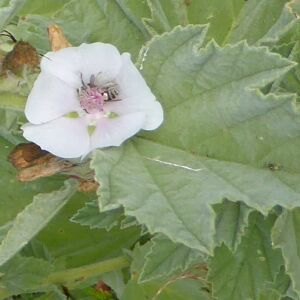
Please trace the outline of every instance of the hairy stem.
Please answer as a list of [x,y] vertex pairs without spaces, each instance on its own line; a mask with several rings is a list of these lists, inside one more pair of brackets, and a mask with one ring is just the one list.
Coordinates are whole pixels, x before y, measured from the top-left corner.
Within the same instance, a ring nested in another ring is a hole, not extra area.
[[71,287],[89,278],[111,271],[123,268],[129,266],[129,259],[125,256],[121,256],[119,257],[100,262],[89,265],[82,266],[77,268],[69,269],[52,273],[49,277],[45,279],[43,283],[46,285],[60,284],[69,287]]
[[[129,266],[129,259],[125,256],[120,256],[115,258],[92,264],[70,269],[54,272],[51,274],[40,283],[42,284],[38,286],[30,292],[39,292],[43,291],[48,290],[54,285],[63,285],[69,288],[69,289],[73,289],[77,285],[88,279],[93,277],[102,275],[104,273],[124,268]],[[0,288],[0,300],[6,299],[8,297],[14,295],[10,291],[5,288]]]

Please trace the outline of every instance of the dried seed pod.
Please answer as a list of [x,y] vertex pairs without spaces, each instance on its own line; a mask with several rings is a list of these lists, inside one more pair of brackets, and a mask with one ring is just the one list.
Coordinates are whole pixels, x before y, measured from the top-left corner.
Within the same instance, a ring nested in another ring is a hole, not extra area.
[[9,155],[8,159],[13,165],[19,171],[17,175],[17,179],[24,182],[27,181],[32,181],[42,177],[47,177],[65,171],[74,166],[72,162],[57,157],[42,149],[34,143],[30,143],[28,144],[21,144],[15,147],[15,148]]
[[9,155],[8,160],[12,163],[15,168],[19,169],[23,169],[33,165],[35,160],[49,154],[47,151],[43,150],[37,145],[33,143],[23,143],[18,145],[17,145]]
[[7,74],[8,70],[14,73],[15,74],[19,74],[22,70],[25,65],[26,65],[31,69],[33,70],[39,66],[40,60],[39,56],[35,48],[32,46],[27,42],[23,41],[18,41],[15,45],[12,51],[6,54],[3,61],[2,66],[2,74]]

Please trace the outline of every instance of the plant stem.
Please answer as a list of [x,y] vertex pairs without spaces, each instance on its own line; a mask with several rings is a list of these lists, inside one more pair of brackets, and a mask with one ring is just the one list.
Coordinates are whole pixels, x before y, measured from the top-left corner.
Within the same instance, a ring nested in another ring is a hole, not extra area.
[[[85,280],[102,274],[108,272],[124,268],[129,266],[129,259],[125,256],[120,256],[115,258],[92,264],[70,269],[54,272],[42,281],[40,285],[30,292],[41,292],[47,290],[55,285],[63,285],[71,289],[72,289]],[[14,295],[10,291],[5,288],[0,288],[0,300],[6,299],[8,297]]]
[[111,271],[129,266],[129,259],[125,256],[122,256],[115,258],[93,264],[71,269],[55,272],[51,274],[42,282],[46,285],[61,284],[65,285],[68,287],[75,284],[92,277]]

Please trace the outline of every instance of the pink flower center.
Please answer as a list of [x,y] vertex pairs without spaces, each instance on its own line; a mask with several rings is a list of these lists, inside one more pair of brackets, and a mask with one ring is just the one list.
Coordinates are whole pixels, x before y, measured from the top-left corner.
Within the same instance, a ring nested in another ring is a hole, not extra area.
[[103,111],[103,108],[105,99],[103,93],[100,88],[93,86],[94,87],[87,86],[83,88],[82,88],[79,94],[79,98],[81,107],[88,113],[90,114],[97,113]]
[[100,87],[96,83],[96,75],[91,75],[89,84],[85,84],[83,80],[81,75],[82,86],[80,90],[78,90],[79,99],[81,107],[89,114],[94,114],[103,111],[104,103],[110,101],[117,101],[122,100],[118,98],[119,92],[118,85],[114,82],[108,82]]

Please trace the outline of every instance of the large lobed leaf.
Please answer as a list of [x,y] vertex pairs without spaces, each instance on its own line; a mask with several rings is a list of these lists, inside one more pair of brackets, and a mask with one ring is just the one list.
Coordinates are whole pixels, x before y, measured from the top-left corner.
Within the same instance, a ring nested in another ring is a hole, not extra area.
[[225,198],[231,201],[241,201],[265,214],[275,205],[279,204],[286,207],[295,207],[299,205],[299,166],[293,163],[298,156],[300,147],[299,131],[300,120],[292,95],[264,95],[255,87],[263,86],[281,76],[292,67],[293,63],[275,54],[268,52],[266,48],[255,48],[243,43],[221,49],[214,42],[200,49],[201,42],[205,39],[206,28],[202,26],[189,26],[184,28],[178,27],[172,32],[155,38],[146,46],[145,51],[140,60],[145,78],[164,107],[165,120],[161,128],[152,134],[144,134],[122,148],[96,151],[92,163],[101,186],[100,193],[100,207],[104,210],[124,205],[126,214],[134,216],[142,223],[146,224],[151,232],[162,232],[174,241],[199,250],[211,253],[214,246],[214,214],[211,205],[220,202]]

